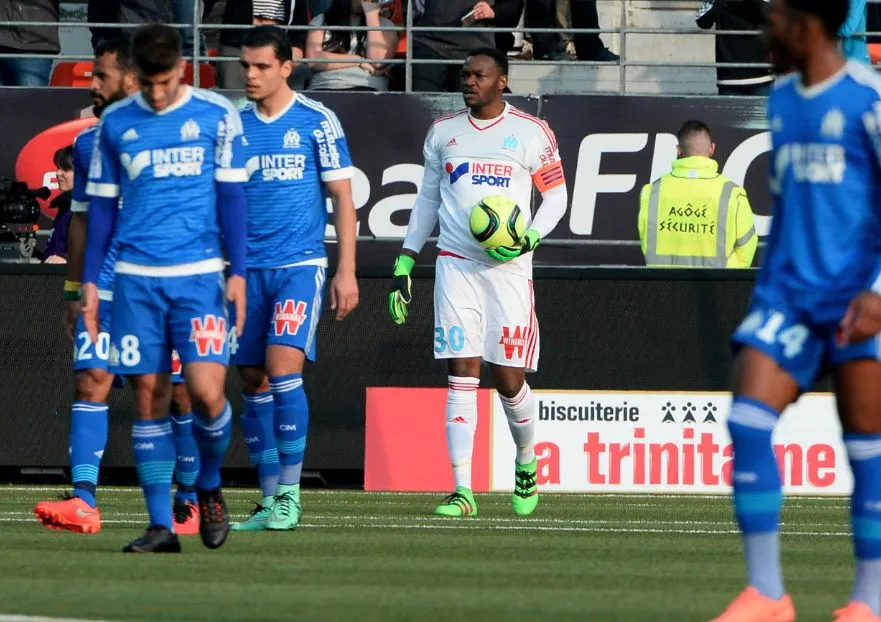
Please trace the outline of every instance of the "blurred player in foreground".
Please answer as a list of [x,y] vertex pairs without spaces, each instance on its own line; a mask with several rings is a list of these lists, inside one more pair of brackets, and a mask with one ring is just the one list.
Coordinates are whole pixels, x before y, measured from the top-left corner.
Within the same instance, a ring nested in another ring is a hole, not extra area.
[[[471,464],[477,417],[477,395],[482,359],[488,363],[494,386],[498,390],[516,447],[513,505],[516,514],[529,515],[538,503],[534,446],[536,406],[524,373],[536,370],[539,356],[539,331],[534,310],[531,253],[542,238],[552,231],[566,210],[568,196],[556,140],[546,123],[507,104],[501,96],[507,84],[507,57],[493,48],[475,50],[469,54],[462,69],[465,110],[437,118],[429,130],[424,146],[424,178],[410,220],[401,254],[396,261],[389,301],[390,313],[397,324],[405,323],[412,295],[410,275],[416,257],[439,220],[440,226],[434,295],[435,333],[435,358],[448,359],[449,385],[446,413],[447,439],[456,490],[444,499],[435,513],[448,516],[477,516],[478,510],[472,491]],[[483,250],[473,237],[469,227],[470,210],[489,194],[502,194],[514,200],[529,216],[533,184],[544,198],[519,247]]]
[[144,535],[123,548],[127,552],[180,552],[180,542],[174,533],[169,498],[175,459],[175,448],[168,413],[172,348],[180,353],[187,389],[194,402],[194,433],[202,462],[196,484],[202,542],[211,549],[223,545],[230,527],[221,488],[220,467],[230,439],[233,418],[224,391],[228,355],[226,302],[224,292],[222,241],[229,259],[231,276],[226,284],[226,298],[237,306],[237,333],[245,321],[245,201],[243,187],[246,176],[241,150],[241,119],[232,103],[220,95],[180,84],[184,70],[179,32],[165,25],[146,25],[135,30],[132,47],[141,92],[108,108],[102,115],[87,190],[91,197],[83,286],[83,314],[87,329],[94,342],[98,332],[97,276],[111,242],[118,246],[113,299],[110,358],[111,370],[130,378],[135,390],[139,419],[132,428],[135,458],[151,522]]
[[[114,251],[109,252],[98,280],[100,333],[96,344],[89,337],[80,314],[80,294],[87,214],[89,203],[86,186],[97,126],[92,126],[79,134],[74,143],[74,180],[71,223],[68,235],[69,248],[68,275],[65,285],[65,332],[74,343],[74,369],[76,376],[76,393],[71,415],[69,449],[74,495],[64,494],[61,501],[43,501],[34,506],[34,514],[48,528],[84,533],[97,533],[101,527],[100,513],[97,506],[96,493],[99,469],[108,435],[108,409],[106,402],[114,377],[108,370],[110,308],[112,299]],[[174,507],[175,531],[180,534],[198,534],[198,518],[193,487],[198,470],[198,455],[192,433],[189,398],[177,372],[172,401],[176,414],[173,421],[177,460],[176,475],[178,483]],[[106,107],[138,91],[129,41],[123,37],[101,42],[97,49],[90,92],[95,115],[99,118]]]
[[848,13],[848,3],[825,0],[773,0],[771,11],[770,40],[774,62],[783,68],[794,66],[798,71],[780,79],[769,99],[769,120],[772,133],[771,188],[775,196],[774,215],[765,262],[757,282],[749,313],[733,336],[739,351],[734,362],[733,402],[728,425],[734,448],[733,497],[736,516],[742,532],[748,586],[716,621],[787,622],[796,619],[793,604],[783,585],[780,556],[779,518],[783,501],[780,476],[771,436],[781,412],[804,392],[810,390],[819,376],[831,370],[849,460],[853,472],[852,515],[856,576],[849,603],[834,613],[836,622],[881,622],[881,353],[876,336],[881,328],[881,88],[881,80],[870,67],[843,59],[835,36]]
[[293,68],[291,44],[283,29],[262,25],[247,32],[240,55],[249,104],[241,114],[247,143],[245,150],[249,180],[245,187],[248,204],[248,320],[243,334],[232,347],[231,360],[237,365],[243,386],[245,409],[242,424],[251,460],[257,469],[263,498],[247,521],[232,526],[237,531],[296,529],[300,518],[300,480],[306,445],[309,412],[302,374],[306,360],[315,361],[317,328],[321,313],[327,258],[324,242],[327,217],[325,193],[333,199],[339,254],[336,273],[330,287],[331,305],[340,321],[358,305],[358,288],[355,273],[356,216],[351,189],[352,165],[345,136],[336,115],[318,102],[293,92],[286,83]]

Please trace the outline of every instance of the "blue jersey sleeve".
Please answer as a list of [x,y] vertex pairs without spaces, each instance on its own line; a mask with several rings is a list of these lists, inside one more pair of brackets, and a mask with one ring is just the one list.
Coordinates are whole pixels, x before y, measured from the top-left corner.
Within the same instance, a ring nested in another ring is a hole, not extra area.
[[87,193],[88,177],[91,155],[91,146],[95,135],[94,131],[87,131],[76,138],[73,149],[73,162],[74,180],[71,199],[71,213],[87,212],[90,198]]
[[320,111],[322,117],[318,126],[312,133],[315,139],[316,153],[321,180],[325,182],[351,178],[353,174],[351,158],[346,138],[342,127],[335,113],[323,107]]
[[[120,182],[119,159],[115,146],[110,127],[105,123],[106,119],[100,123],[96,133],[86,192],[89,196],[105,198],[117,198],[120,193]],[[149,151],[145,151],[137,157],[145,156],[149,162],[150,155]]]
[[244,183],[248,181],[248,177],[243,139],[243,133],[242,122],[238,111],[231,102],[227,102],[223,118],[218,122],[217,139],[215,150],[215,181],[229,183]]

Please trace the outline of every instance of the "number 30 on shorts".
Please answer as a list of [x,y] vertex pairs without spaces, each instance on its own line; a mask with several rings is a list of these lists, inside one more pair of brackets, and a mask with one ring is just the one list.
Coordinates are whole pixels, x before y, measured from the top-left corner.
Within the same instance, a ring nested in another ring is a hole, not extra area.
[[770,310],[766,312],[755,311],[747,316],[737,331],[744,334],[752,334],[760,341],[769,345],[782,345],[782,352],[785,357],[791,359],[802,353],[805,343],[810,335],[809,329],[802,324],[794,324],[783,328],[787,323],[787,319],[784,314],[778,311]]
[[464,348],[465,342],[465,338],[464,331],[461,326],[455,325],[446,330],[442,327],[435,327],[435,344],[434,349],[436,353],[441,353],[447,350],[455,353],[460,351]]

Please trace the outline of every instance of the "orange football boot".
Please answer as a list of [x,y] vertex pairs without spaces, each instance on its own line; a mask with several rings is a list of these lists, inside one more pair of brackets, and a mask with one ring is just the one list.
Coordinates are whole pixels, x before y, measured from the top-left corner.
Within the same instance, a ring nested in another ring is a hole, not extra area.
[[881,622],[881,617],[875,615],[872,611],[870,607],[863,603],[855,601],[852,601],[845,607],[834,612],[835,618],[835,622]]
[[184,502],[175,502],[173,510],[174,532],[179,535],[199,535],[200,531],[200,516],[198,506],[190,501]]
[[100,510],[93,508],[80,498],[72,496],[66,493],[59,501],[46,501],[36,504],[33,511],[38,520],[45,526],[52,529],[69,531],[89,534],[98,533],[101,528]]
[[795,610],[789,595],[784,595],[781,599],[777,600],[764,596],[752,587],[747,587],[729,606],[719,617],[713,619],[712,622],[795,622]]

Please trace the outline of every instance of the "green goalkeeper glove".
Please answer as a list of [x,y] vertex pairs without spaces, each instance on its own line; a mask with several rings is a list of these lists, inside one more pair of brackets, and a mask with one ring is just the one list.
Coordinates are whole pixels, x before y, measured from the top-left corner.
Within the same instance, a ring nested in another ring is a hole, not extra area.
[[525,233],[521,242],[515,246],[502,246],[495,248],[487,249],[487,252],[490,257],[501,262],[505,262],[516,258],[534,250],[538,246],[541,237],[538,231],[534,229],[528,229]]
[[408,316],[408,306],[412,299],[412,285],[410,274],[415,264],[415,259],[405,255],[400,255],[396,260],[394,267],[393,277],[390,289],[389,298],[389,312],[394,322],[399,325],[404,324]]

